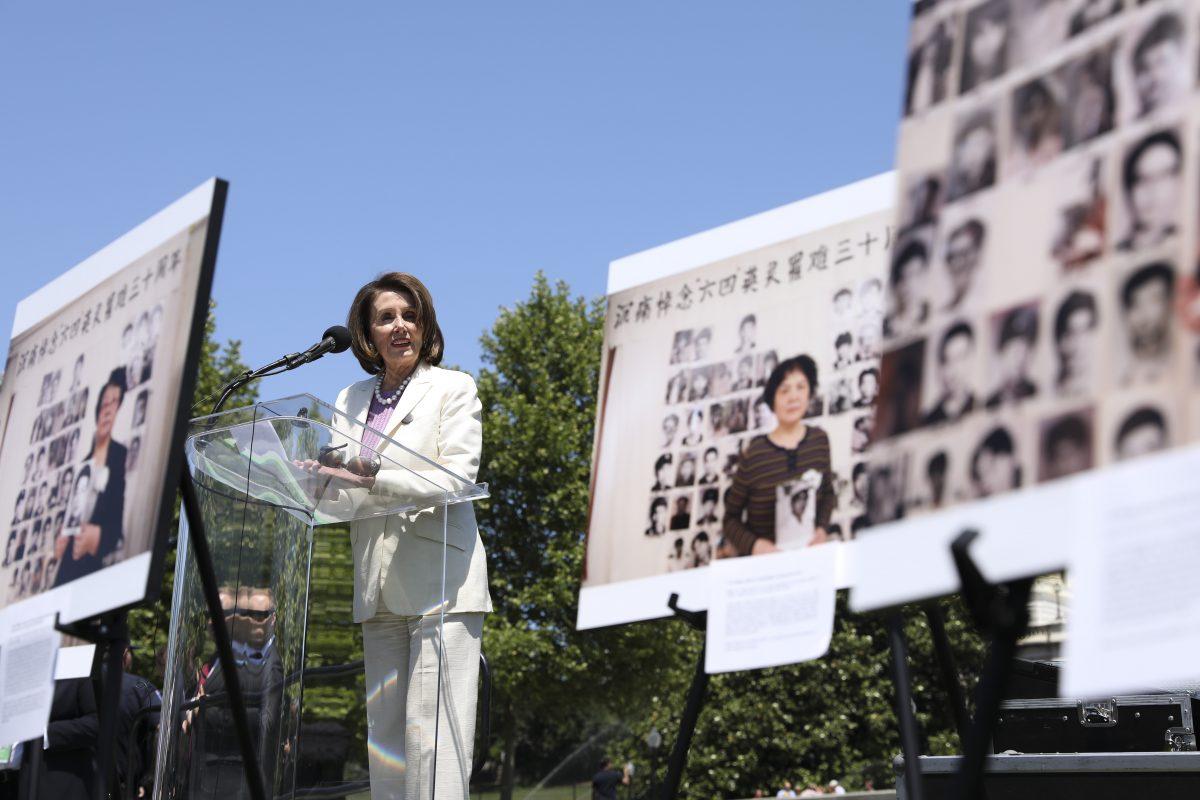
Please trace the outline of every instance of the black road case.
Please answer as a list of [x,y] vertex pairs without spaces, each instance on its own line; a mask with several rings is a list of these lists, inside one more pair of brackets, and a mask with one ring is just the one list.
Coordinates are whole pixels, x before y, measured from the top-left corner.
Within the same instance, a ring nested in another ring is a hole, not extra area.
[[1003,702],[993,734],[993,753],[1109,753],[1185,751],[1196,751],[1196,735],[1193,718],[1193,699],[1188,693],[1129,695],[1094,701],[1047,699],[1012,700]]
[[[984,783],[987,800],[1130,800],[1134,798],[1152,798],[1156,800],[1194,800],[1200,796],[1200,752],[1180,753],[1113,753],[1033,755],[991,755],[986,758]],[[961,756],[921,756],[920,760],[925,800],[950,800]],[[895,764],[898,800],[906,800],[903,772],[903,757],[897,757]]]

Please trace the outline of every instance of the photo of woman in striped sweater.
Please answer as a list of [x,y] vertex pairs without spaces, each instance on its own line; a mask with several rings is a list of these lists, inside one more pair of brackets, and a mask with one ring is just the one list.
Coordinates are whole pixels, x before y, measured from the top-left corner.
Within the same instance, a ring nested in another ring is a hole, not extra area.
[[[825,431],[804,421],[818,384],[816,363],[807,355],[798,355],[782,362],[772,370],[763,391],[763,399],[774,414],[776,425],[769,433],[752,440],[741,457],[731,485],[726,495],[723,528],[725,544],[739,555],[756,555],[821,543],[827,540],[830,517],[836,505],[836,494],[833,488],[829,439]],[[793,512],[792,495],[804,491],[805,506],[811,506],[811,513],[806,515],[807,528]]]

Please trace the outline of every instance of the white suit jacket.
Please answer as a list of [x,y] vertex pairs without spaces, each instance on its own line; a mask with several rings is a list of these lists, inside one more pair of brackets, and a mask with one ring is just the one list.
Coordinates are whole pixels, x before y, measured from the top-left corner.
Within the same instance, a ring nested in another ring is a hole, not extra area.
[[[354,563],[354,620],[361,623],[385,608],[395,614],[409,616],[437,613],[442,602],[443,514],[447,514],[445,600],[447,613],[491,612],[486,560],[471,501],[452,505],[353,521],[350,530]],[[482,441],[481,406],[473,379],[469,374],[420,364],[382,432],[391,439],[472,482],[477,480]],[[381,456],[414,471],[382,468],[368,497],[388,504],[396,498],[419,497],[435,487],[455,488],[447,475],[386,440],[378,446]],[[376,379],[370,378],[346,387],[337,397],[336,408],[352,420],[365,424]],[[357,455],[360,431],[350,432],[347,424],[350,455]]]

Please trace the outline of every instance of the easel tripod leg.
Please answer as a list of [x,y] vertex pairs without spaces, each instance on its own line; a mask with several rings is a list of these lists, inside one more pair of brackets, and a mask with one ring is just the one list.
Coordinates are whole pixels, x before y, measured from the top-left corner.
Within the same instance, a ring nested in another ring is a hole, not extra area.
[[940,607],[935,603],[926,604],[924,609],[929,625],[936,658],[944,687],[947,693],[947,701],[950,706],[961,748],[965,746],[968,737],[969,723],[966,702],[946,630],[944,616]]
[[680,784],[700,712],[703,706],[709,677],[705,669],[706,653],[706,643],[702,643],[694,676],[687,697],[685,708],[681,719],[679,733],[671,754],[666,778],[663,784],[661,795],[662,800],[674,800]]
[[1011,676],[1011,666],[1016,653],[1017,643],[1025,625],[1031,580],[1021,580],[1005,585],[1006,595],[1004,605],[1005,619],[996,628],[986,664],[976,692],[975,714],[963,750],[963,759],[952,796],[966,800],[979,800],[985,797],[983,781],[984,768],[998,714]]
[[124,645],[128,638],[125,611],[118,611],[101,618],[97,647],[103,651],[104,667],[101,673],[101,693],[98,699],[99,727],[95,757],[94,798],[106,798],[112,780],[115,776],[114,764],[115,744],[117,733],[117,717],[119,713],[123,673]]
[[923,790],[919,758],[921,749],[918,725],[914,711],[911,690],[911,675],[908,665],[907,646],[903,630],[903,616],[899,611],[889,616],[888,623],[889,642],[892,656],[893,678],[895,687],[897,712],[900,728],[901,747],[904,760],[904,776],[907,800],[923,800]]

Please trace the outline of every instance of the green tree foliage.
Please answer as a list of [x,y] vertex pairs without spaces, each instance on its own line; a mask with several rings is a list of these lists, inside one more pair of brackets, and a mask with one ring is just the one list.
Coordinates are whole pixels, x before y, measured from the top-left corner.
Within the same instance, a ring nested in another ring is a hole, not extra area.
[[[135,648],[133,672],[151,678],[161,686],[163,664],[156,657],[166,646],[175,566],[175,550],[172,546],[167,555],[160,595],[156,602],[132,610],[129,614],[130,639]],[[241,346],[239,340],[228,340],[222,345],[216,338],[215,303],[211,303],[206,320],[192,413],[198,416],[209,412],[222,386],[235,376],[248,368],[241,359]],[[251,384],[236,391],[226,404],[226,409],[253,403],[257,396],[257,388]],[[177,498],[170,530],[158,534],[169,536],[173,541],[178,527],[180,506]]]
[[[527,300],[505,309],[481,341],[484,365],[477,380],[483,405],[484,443],[480,479],[489,483],[491,497],[476,507],[489,560],[490,585],[495,608],[484,628],[484,650],[494,672],[493,724],[503,753],[504,799],[509,799],[518,770],[523,779],[538,779],[562,756],[588,737],[585,728],[628,717],[653,694],[679,645],[682,632],[672,625],[650,624],[580,633],[574,629],[582,567],[597,383],[603,332],[603,304],[571,297],[566,284],[552,285],[539,273]],[[580,726],[553,736],[546,735],[561,720],[580,720]],[[534,760],[525,767],[518,762],[517,753]]]

